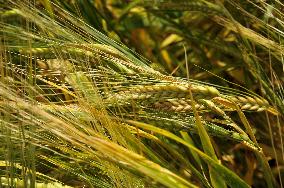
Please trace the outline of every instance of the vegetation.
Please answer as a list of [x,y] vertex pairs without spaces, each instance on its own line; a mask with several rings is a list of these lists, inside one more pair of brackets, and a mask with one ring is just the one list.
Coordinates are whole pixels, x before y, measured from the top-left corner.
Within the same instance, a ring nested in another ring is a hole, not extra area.
[[0,157],[0,185],[6,187],[206,187],[283,187],[284,173],[284,146],[283,142],[284,120],[284,92],[283,88],[284,76],[284,4],[279,0],[272,1],[210,0],[135,0],[131,1],[99,0],[0,0],[0,66],[1,70],[0,85]]

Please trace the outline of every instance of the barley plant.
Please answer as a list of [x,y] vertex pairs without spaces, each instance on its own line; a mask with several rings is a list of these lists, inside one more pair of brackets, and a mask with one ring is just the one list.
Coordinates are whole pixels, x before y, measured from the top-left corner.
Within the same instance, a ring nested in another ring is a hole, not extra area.
[[242,188],[249,187],[284,187],[284,150],[283,146],[284,116],[284,3],[280,0],[269,1],[263,0],[131,0],[0,0],[0,140],[0,187],[138,187],[170,187],[174,188],[195,187],[217,188],[222,187]]

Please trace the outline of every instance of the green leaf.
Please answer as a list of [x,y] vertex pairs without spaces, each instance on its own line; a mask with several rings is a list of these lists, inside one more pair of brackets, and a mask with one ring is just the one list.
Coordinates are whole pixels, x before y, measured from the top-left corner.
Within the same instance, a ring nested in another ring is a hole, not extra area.
[[250,187],[247,183],[243,181],[240,177],[226,167],[221,164],[213,158],[207,155],[198,149],[174,134],[162,129],[153,126],[148,124],[131,120],[128,120],[127,122],[136,126],[153,132],[167,137],[176,141],[184,145],[189,148],[192,152],[197,154],[198,155],[210,165],[217,173],[218,171],[218,176],[223,178],[229,186],[234,187],[242,188],[246,188]]

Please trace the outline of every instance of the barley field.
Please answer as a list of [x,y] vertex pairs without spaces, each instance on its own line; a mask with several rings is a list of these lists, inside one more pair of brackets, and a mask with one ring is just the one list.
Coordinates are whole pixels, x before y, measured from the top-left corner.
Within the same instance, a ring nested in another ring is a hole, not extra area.
[[0,183],[1,187],[46,187],[153,188],[169,187],[173,188],[200,187],[211,188],[284,187],[284,87],[284,3],[280,0],[79,0],[0,0]]

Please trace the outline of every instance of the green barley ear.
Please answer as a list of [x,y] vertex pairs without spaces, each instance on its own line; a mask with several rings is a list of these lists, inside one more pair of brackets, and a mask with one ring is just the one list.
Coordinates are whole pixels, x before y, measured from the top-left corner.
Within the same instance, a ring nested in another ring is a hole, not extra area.
[[[165,1],[155,1],[154,6],[161,10],[189,11],[195,11],[200,12],[204,14],[215,15],[213,14],[219,15],[223,15],[223,13],[222,8],[210,2],[206,1],[191,1],[193,2],[181,0],[177,1],[167,0]],[[151,3],[146,1],[143,5],[147,7],[152,8]]]
[[157,128],[148,124],[138,122],[134,121],[128,121],[128,123],[132,124],[141,128],[152,131],[159,134],[163,135],[172,139],[184,145],[190,149],[190,150],[198,155],[204,160],[215,170],[221,172],[223,172],[219,175],[222,176],[228,185],[234,186],[245,187],[249,187],[246,183],[237,176],[234,173],[234,175],[225,167],[220,164],[220,163],[210,156],[209,156],[197,149],[193,146],[187,142],[175,135],[169,132],[162,129]]
[[98,92],[94,86],[91,80],[82,72],[79,71],[75,73],[72,73],[66,76],[66,80],[74,89],[78,98],[82,98],[88,103],[92,106],[94,106],[99,109],[103,107],[99,104],[102,104],[102,102],[99,96]]

